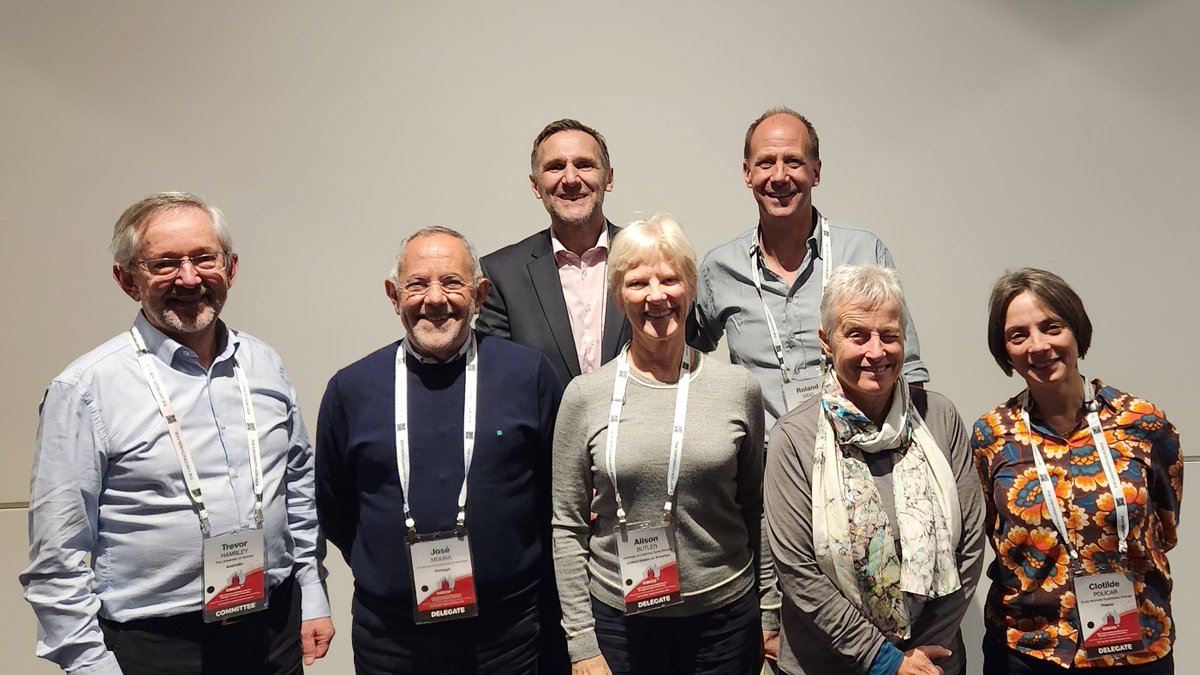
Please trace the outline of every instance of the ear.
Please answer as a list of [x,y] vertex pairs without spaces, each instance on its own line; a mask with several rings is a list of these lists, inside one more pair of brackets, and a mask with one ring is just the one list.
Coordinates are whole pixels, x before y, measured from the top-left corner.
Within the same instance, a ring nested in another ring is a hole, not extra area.
[[753,188],[751,180],[751,168],[750,163],[748,159],[743,161],[743,175],[745,184],[747,188]]
[[818,328],[818,336],[822,345],[822,349],[825,354],[831,358],[833,357],[833,353],[831,344],[823,328]]
[[114,279],[125,293],[132,299],[138,302],[141,302],[141,291],[137,288],[135,272],[124,269],[120,264],[114,262],[112,271]]
[[536,179],[534,175],[530,173],[529,177],[531,189],[534,195],[538,200],[542,200],[542,196]]
[[476,283],[475,296],[475,307],[476,315],[481,310],[487,297],[488,292],[490,285],[490,281],[486,278],[480,277]]
[[234,282],[238,270],[239,260],[237,253],[231,253],[229,263],[226,272],[226,287],[231,288]]
[[385,291],[392,304],[397,315],[401,315],[401,303],[398,290],[391,279],[384,279]]
[[813,187],[819,186],[820,182],[821,166],[822,168],[821,160],[818,159],[813,162]]
[[607,169],[607,179],[605,185],[605,192],[611,192],[613,185],[614,171],[611,167]]

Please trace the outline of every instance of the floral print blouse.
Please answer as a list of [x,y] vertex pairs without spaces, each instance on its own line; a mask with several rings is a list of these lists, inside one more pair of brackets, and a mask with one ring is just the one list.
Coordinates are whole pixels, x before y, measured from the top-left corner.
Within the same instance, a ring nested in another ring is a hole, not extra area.
[[[1062,666],[1094,667],[1146,663],[1167,655],[1176,634],[1170,611],[1171,578],[1166,553],[1176,545],[1183,476],[1183,461],[1176,429],[1154,404],[1094,380],[1101,425],[1112,452],[1129,510],[1128,566],[1133,573],[1146,651],[1087,660],[1080,646],[1079,618],[1069,568],[1069,555],[1044,507],[1029,437],[1016,396],[980,418],[973,427],[971,442],[982,483],[986,505],[985,530],[997,555],[988,572],[992,581],[985,607],[985,628],[1015,650]],[[1065,439],[1031,415],[1034,433],[1052,478],[1068,532],[1085,574],[1101,572],[1108,562],[1119,560],[1113,498],[1085,421]]]

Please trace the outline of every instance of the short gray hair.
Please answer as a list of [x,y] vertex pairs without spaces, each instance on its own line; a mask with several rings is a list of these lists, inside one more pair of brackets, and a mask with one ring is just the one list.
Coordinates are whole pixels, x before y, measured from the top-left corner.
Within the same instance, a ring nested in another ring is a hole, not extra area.
[[168,191],[147,196],[127,208],[114,225],[113,235],[110,247],[116,264],[127,270],[131,268],[140,253],[140,236],[143,226],[153,217],[162,213],[181,208],[195,208],[205,211],[212,223],[213,228],[223,252],[232,252],[233,248],[231,233],[220,210],[208,203],[201,197],[186,192]]
[[697,262],[694,249],[684,234],[680,225],[670,214],[657,213],[647,218],[635,221],[620,230],[611,243],[607,264],[609,289],[614,296],[619,295],[626,271],[637,264],[652,261],[658,256],[674,266],[684,281],[690,293],[696,294]]
[[876,265],[849,265],[837,267],[832,273],[824,290],[820,306],[820,315],[821,327],[827,336],[833,334],[838,328],[838,311],[848,303],[858,302],[871,306],[893,303],[900,308],[900,326],[902,331],[906,330],[906,316],[904,310],[904,297],[897,272],[893,269]]
[[400,271],[408,245],[413,241],[422,237],[437,235],[447,235],[459,240],[467,252],[471,262],[472,276],[471,282],[474,286],[483,276],[482,270],[478,255],[473,245],[461,232],[444,226],[427,226],[416,231],[404,240],[393,264],[387,275],[388,279],[398,288],[400,284]]

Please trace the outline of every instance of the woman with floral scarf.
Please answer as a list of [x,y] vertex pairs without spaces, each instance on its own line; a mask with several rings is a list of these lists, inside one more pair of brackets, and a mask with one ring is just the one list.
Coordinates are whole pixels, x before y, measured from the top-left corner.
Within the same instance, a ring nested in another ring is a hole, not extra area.
[[904,301],[895,271],[877,266],[844,266],[834,271],[822,297],[819,337],[831,362],[821,392],[781,418],[771,432],[764,489],[768,530],[782,592],[780,670],[790,674],[857,673],[866,675],[957,674],[967,671],[959,624],[971,601],[982,564],[982,500],[964,425],[953,405],[941,395],[908,385],[901,377],[904,355]]

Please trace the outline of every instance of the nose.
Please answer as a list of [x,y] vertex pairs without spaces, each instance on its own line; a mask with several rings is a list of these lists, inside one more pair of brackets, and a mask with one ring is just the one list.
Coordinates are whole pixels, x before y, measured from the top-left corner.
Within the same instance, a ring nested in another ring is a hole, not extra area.
[[647,298],[648,302],[655,303],[662,302],[667,298],[663,285],[656,280],[651,280],[648,285],[648,293]]
[[873,332],[864,346],[866,351],[865,356],[869,359],[875,360],[883,358],[885,354],[881,337],[878,333]]
[[424,297],[424,304],[440,305],[447,301],[447,296],[439,281],[431,281],[427,291]]
[[773,182],[778,183],[786,181],[787,177],[786,172],[786,165],[782,162],[776,162],[772,168],[770,174],[770,180]]
[[184,259],[181,263],[177,274],[175,278],[175,284],[187,287],[193,287],[201,283],[201,278],[193,264],[189,259]]
[[562,181],[565,185],[576,186],[580,183],[580,174],[577,168],[573,164],[569,164],[564,168]]
[[1028,350],[1031,352],[1042,352],[1049,348],[1049,343],[1045,336],[1039,331],[1035,330],[1030,332],[1028,343]]

